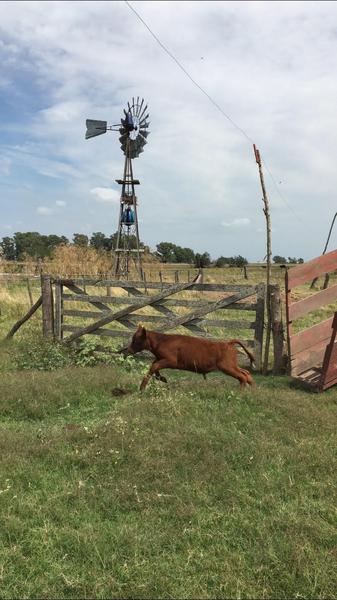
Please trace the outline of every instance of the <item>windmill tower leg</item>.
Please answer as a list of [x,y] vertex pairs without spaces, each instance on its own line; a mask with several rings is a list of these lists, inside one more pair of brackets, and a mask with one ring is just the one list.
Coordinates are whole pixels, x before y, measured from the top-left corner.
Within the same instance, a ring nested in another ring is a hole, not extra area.
[[114,253],[115,255],[115,277],[118,279],[129,279],[131,270],[131,264],[134,264],[138,276],[143,280],[143,275],[139,234],[137,208],[137,198],[135,192],[135,186],[139,181],[133,179],[132,160],[126,152],[123,180],[116,180],[122,187],[120,202],[120,211],[116,245]]

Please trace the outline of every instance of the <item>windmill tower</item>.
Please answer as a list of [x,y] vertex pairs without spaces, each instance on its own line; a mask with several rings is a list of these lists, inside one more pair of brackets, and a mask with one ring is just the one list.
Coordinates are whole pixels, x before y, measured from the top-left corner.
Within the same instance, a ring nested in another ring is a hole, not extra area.
[[147,140],[149,123],[147,109],[147,105],[144,106],[144,98],[140,102],[138,97],[136,102],[132,98],[132,105],[128,101],[119,129],[113,129],[119,125],[107,126],[107,121],[86,120],[87,129],[86,134],[86,139],[103,134],[108,130],[119,131],[122,151],[125,157],[124,164],[123,178],[115,180],[121,187],[119,218],[116,243],[114,250],[114,274],[117,279],[128,279],[130,275],[133,264],[139,277],[143,280],[142,259],[142,250],[140,246],[137,207],[137,197],[135,191],[135,186],[140,184],[139,180],[134,179],[132,161],[142,153]]

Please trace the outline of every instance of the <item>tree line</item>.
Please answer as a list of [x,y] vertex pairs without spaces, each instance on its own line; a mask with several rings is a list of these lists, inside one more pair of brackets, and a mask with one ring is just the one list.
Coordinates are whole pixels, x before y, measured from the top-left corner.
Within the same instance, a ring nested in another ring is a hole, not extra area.
[[[90,247],[100,252],[110,252],[115,248],[117,240],[117,231],[108,237],[103,232],[95,232],[90,236],[80,233],[74,233],[71,241],[65,236],[59,236],[54,234],[44,235],[37,232],[17,232],[10,236],[3,237],[0,243],[0,255],[4,260],[13,261],[24,260],[27,256],[36,260],[48,258],[52,258],[53,252],[57,246],[70,244],[85,248]],[[242,268],[248,264],[248,260],[240,255],[228,257],[221,256],[212,262],[209,252],[197,253],[190,248],[180,246],[170,242],[160,242],[153,251],[141,242],[141,248],[150,253],[163,263],[185,263],[202,268],[212,266],[219,267],[230,266]],[[274,263],[291,264],[304,262],[303,259],[287,258],[277,255],[273,257]],[[132,234],[129,238],[130,248],[136,248],[136,237]]]

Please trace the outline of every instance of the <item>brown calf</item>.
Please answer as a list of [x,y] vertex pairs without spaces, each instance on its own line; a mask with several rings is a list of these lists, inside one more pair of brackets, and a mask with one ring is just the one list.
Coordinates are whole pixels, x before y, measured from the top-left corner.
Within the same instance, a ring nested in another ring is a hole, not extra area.
[[149,373],[143,378],[140,389],[144,389],[152,375],[164,382],[168,382],[160,373],[160,369],[175,369],[191,371],[205,375],[209,372],[219,370],[237,379],[241,387],[245,387],[247,383],[253,385],[253,379],[248,371],[239,367],[237,363],[237,351],[234,344],[240,345],[253,363],[254,358],[250,351],[238,340],[231,340],[226,342],[206,340],[186,335],[170,335],[147,330],[140,324],[128,348],[129,353],[134,354],[143,350],[149,350],[156,357],[150,368]]

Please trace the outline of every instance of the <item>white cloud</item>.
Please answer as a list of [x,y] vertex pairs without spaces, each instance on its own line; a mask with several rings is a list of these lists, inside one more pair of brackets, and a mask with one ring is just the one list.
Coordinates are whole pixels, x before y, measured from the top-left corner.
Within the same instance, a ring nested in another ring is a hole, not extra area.
[[57,205],[55,206],[63,207],[67,205],[66,201],[62,200],[56,200],[55,204]]
[[119,203],[120,199],[120,195],[118,191],[115,190],[110,188],[97,187],[90,190],[91,194],[95,195],[95,201],[99,202],[112,203],[114,204]]
[[[0,188],[8,222],[15,222],[16,214],[23,214],[26,229],[34,230],[36,215],[32,209],[37,198],[47,198],[55,207],[54,227],[67,236],[85,224],[89,215],[93,231],[107,226],[101,211],[89,212],[95,202],[119,204],[119,193],[108,186],[123,175],[123,157],[119,149],[118,131],[85,141],[85,118],[103,119],[117,124],[127,101],[138,94],[149,102],[151,131],[145,151],[134,163],[134,176],[140,179],[138,212],[142,239],[153,247],[164,239],[201,251],[208,250],[213,256],[241,254],[252,260],[264,253],[264,238],[255,231],[264,225],[259,178],[250,140],[211,104],[161,48],[123,2],[21,2],[19,3],[0,2],[0,24],[1,92],[11,109],[4,117],[4,132],[11,136],[5,158],[0,161],[0,173],[9,177],[13,190]],[[337,2],[287,2],[187,1],[153,2],[137,1],[137,11],[198,83],[257,145],[267,166],[264,170],[275,230],[273,253],[309,257],[320,253],[335,209],[335,170],[333,158],[337,151],[336,124],[337,72]],[[61,196],[73,210],[66,223],[56,199]],[[282,181],[282,200],[269,175],[268,168],[276,182]],[[234,249],[235,238],[229,233],[245,230]],[[128,21],[128,37],[119,25]],[[249,221],[233,217],[243,213]]]
[[11,162],[13,162],[7,157],[0,157],[0,175],[4,176],[8,176],[10,173]]
[[225,227],[230,227],[239,228],[248,226],[250,223],[250,219],[248,218],[236,218],[231,221],[228,222],[224,221],[221,222],[221,225]]
[[48,216],[53,214],[54,212],[55,211],[51,208],[46,206],[38,206],[36,210],[37,214],[44,216]]

